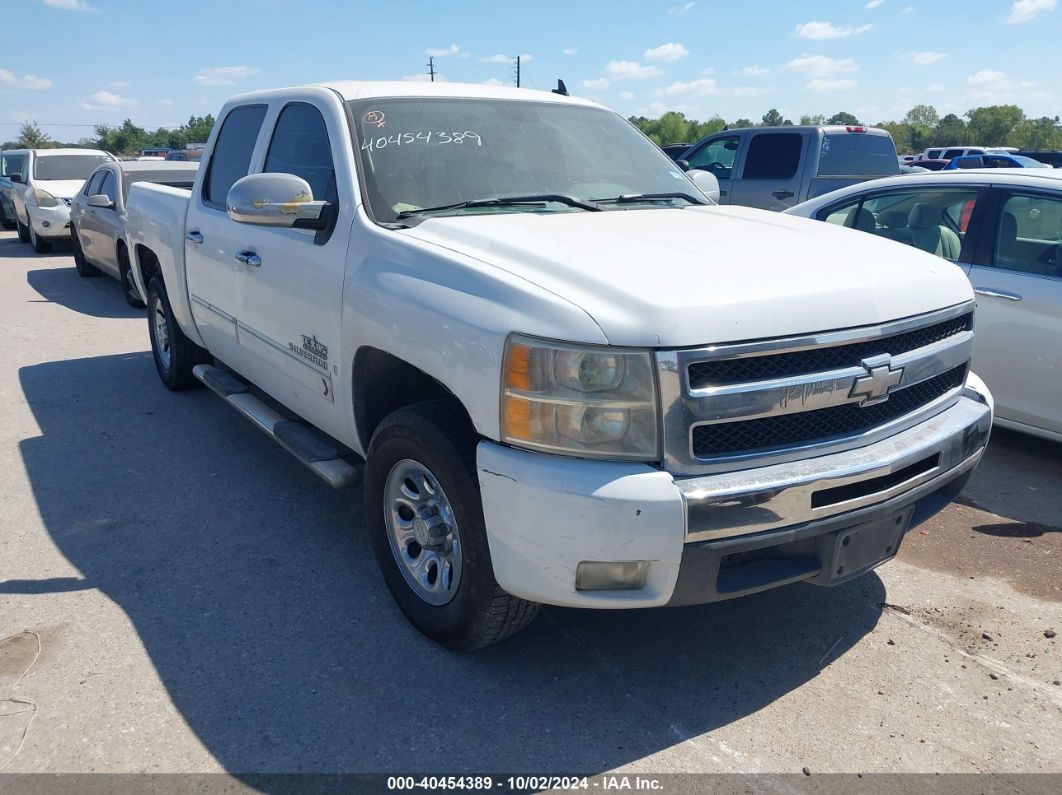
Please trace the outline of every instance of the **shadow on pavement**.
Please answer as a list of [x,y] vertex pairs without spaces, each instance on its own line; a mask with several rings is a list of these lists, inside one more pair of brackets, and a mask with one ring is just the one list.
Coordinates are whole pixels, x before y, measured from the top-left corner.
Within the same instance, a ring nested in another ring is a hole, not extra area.
[[[47,301],[58,304],[79,313],[102,318],[132,318],[144,316],[144,310],[129,306],[118,281],[104,274],[89,279],[79,276],[70,258],[70,268],[52,267],[32,270],[27,273],[27,283]],[[147,340],[145,328],[145,345]]]
[[[333,492],[207,391],[170,394],[158,382],[148,353],[54,362],[21,369],[20,380],[42,434],[20,445],[41,515],[54,542],[85,578],[8,583],[13,592],[29,594],[97,587],[128,614],[177,709],[208,750],[232,773],[315,771],[461,771],[594,772],[623,765],[749,715],[811,679],[875,627],[885,598],[883,583],[874,573],[834,590],[801,585],[730,603],[670,610],[599,612],[547,608],[531,628],[508,642],[472,655],[456,655],[427,642],[406,623],[382,584],[356,510],[360,494]],[[137,709],[118,700],[115,710]]]

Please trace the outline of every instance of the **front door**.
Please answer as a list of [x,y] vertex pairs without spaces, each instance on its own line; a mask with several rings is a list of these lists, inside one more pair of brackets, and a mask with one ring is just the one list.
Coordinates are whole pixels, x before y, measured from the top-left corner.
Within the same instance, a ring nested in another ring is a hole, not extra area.
[[802,166],[804,162],[805,134],[798,132],[766,132],[752,134],[744,157],[739,179],[734,180],[731,203],[781,212],[801,201]]
[[720,204],[729,204],[731,200],[733,174],[739,151],[741,139],[741,135],[727,135],[712,139],[697,148],[684,158],[692,169],[704,170],[716,176],[720,186]]
[[109,168],[103,172],[102,182],[96,190],[100,194],[107,196],[111,203],[111,207],[96,207],[85,205],[81,230],[83,250],[89,259],[113,275],[118,276],[116,250],[118,189],[115,171]]
[[[254,263],[237,266],[236,282],[240,298],[238,313],[238,339],[256,383],[305,419],[334,434],[343,432],[337,423],[333,379],[341,372],[339,359],[343,289],[350,215],[345,215],[345,228],[336,225],[340,207],[353,207],[352,181],[344,179],[338,188],[334,163],[342,154],[333,155],[332,145],[349,141],[340,125],[342,111],[304,102],[290,102],[280,109],[268,143],[262,169],[263,173],[288,173],[303,178],[309,185],[314,199],[329,201],[328,228],[322,230],[277,228],[233,223],[237,249]],[[331,129],[325,118],[334,120]]]
[[239,303],[237,277],[246,266],[236,260],[245,226],[228,218],[225,202],[231,185],[248,173],[266,111],[266,105],[235,106],[225,117],[206,168],[201,190],[193,190],[185,227],[185,253],[191,309],[198,330],[211,353],[233,368],[240,370],[242,354],[237,342],[236,321]]
[[995,232],[988,265],[974,265],[969,272],[978,300],[973,369],[984,379],[995,398],[999,418],[1055,433],[1062,433],[1062,257],[1062,195],[1019,190],[1003,191],[993,219]]

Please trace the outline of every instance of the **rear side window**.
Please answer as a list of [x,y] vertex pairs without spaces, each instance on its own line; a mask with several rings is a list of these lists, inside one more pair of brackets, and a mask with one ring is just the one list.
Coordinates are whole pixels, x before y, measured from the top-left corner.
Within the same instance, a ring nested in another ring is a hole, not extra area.
[[203,199],[206,204],[220,208],[224,207],[228,192],[233,184],[248,173],[251,158],[266,111],[266,105],[254,105],[236,108],[227,115],[221,129],[210,160],[208,173],[204,185]]
[[820,152],[818,177],[861,177],[894,175],[899,173],[894,144],[888,136],[863,133],[843,133],[824,136]]
[[803,138],[799,133],[761,133],[753,136],[746,158],[743,174],[744,179],[785,180],[793,178],[798,171]]

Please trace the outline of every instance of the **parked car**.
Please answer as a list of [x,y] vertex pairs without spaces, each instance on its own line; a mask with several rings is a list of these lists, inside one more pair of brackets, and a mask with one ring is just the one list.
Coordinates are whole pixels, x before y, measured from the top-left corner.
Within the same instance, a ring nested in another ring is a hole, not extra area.
[[900,174],[907,174],[926,173],[932,170],[916,165],[910,165],[905,163],[900,165]]
[[949,161],[957,157],[962,157],[972,155],[997,154],[1006,154],[1018,151],[1014,148],[1005,147],[961,146],[952,146],[950,147],[942,147],[928,148],[916,158],[920,160],[927,159],[941,159]]
[[1047,165],[1062,169],[1062,151],[1056,150],[1024,151],[1019,150],[1015,155],[1028,157]]
[[[964,274],[925,254],[839,228],[756,210],[712,205],[663,153],[623,118],[589,101],[553,93],[484,85],[343,82],[242,94],[222,107],[192,191],[138,182],[129,191],[127,224],[134,279],[148,296],[148,329],[158,377],[172,390],[205,383],[326,481],[344,487],[364,475],[365,524],[386,584],[413,625],[442,644],[467,650],[499,640],[525,626],[541,603],[591,608],[630,608],[708,602],[802,581],[832,586],[892,558],[907,530],[943,506],[962,486],[985,449],[992,415],[990,394],[969,370],[974,295]],[[711,192],[713,176],[693,174]]]
[[14,191],[17,183],[11,181],[9,174],[21,173],[27,156],[27,150],[7,150],[0,153],[0,224],[6,229],[15,229],[17,224],[17,217],[14,200]]
[[661,148],[671,159],[675,161],[679,160],[690,147],[690,143],[675,143],[662,146]]
[[998,168],[1034,168],[1041,169],[1051,167],[1031,158],[1018,155],[994,154],[986,154],[984,155],[971,155],[954,158],[943,170]]
[[1062,173],[1052,169],[1000,170],[996,169],[879,180],[822,197],[792,209],[789,213],[854,228],[928,251],[953,262],[969,276],[978,297],[977,332],[973,366],[991,388],[996,399],[996,422],[1002,426],[1062,442],[1062,274]]
[[199,164],[141,160],[121,162],[107,162],[92,173],[73,200],[70,211],[70,238],[76,270],[83,277],[93,277],[105,272],[121,282],[127,300],[133,307],[144,307],[143,297],[129,275],[128,245],[125,232],[126,210],[125,201],[132,183],[146,182],[190,190]]
[[169,147],[153,147],[143,149],[140,154],[140,158],[156,158],[165,159],[169,153],[176,151]]
[[167,161],[194,162],[198,163],[201,160],[204,150],[197,149],[187,150],[174,151],[167,154],[165,158]]
[[912,164],[930,171],[940,171],[944,169],[949,165],[951,161],[940,159],[922,159],[916,161]]
[[805,200],[860,181],[900,173],[895,148],[890,135],[884,130],[859,126],[788,126],[736,129],[712,134],[691,147],[678,162],[685,167],[709,171],[719,180],[721,203],[743,205],[771,210],[783,210]]
[[117,161],[111,154],[96,149],[25,149],[26,157],[21,172],[10,173],[9,178],[15,186],[12,192],[20,241],[30,242],[39,254],[51,251],[53,243],[67,241],[69,237],[69,216],[71,199],[82,187],[85,179],[100,163]]

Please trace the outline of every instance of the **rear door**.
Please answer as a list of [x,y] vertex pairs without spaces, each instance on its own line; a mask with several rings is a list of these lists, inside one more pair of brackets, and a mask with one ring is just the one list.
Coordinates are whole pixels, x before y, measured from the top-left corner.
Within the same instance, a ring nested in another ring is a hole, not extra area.
[[993,200],[991,214],[979,244],[977,263],[968,269],[978,300],[973,370],[983,377],[995,397],[997,416],[1010,422],[1058,434],[1062,432],[1062,289],[1062,193],[1000,187]]
[[691,169],[704,170],[716,176],[720,186],[720,204],[730,204],[734,172],[740,153],[742,134],[730,134],[713,138],[693,148],[682,157],[687,161]]
[[770,210],[781,211],[798,203],[802,181],[807,135],[806,131],[788,132],[755,132],[751,134],[741,164],[740,177],[733,182],[731,193],[731,203]]
[[247,267],[236,261],[236,254],[243,244],[239,238],[245,227],[232,221],[226,211],[227,194],[233,183],[249,173],[267,109],[265,104],[236,105],[225,115],[213,147],[200,188],[192,193],[185,227],[185,251],[188,286],[192,312],[197,328],[209,350],[233,368],[240,370],[242,354],[237,342],[236,321],[240,297],[237,277]]

